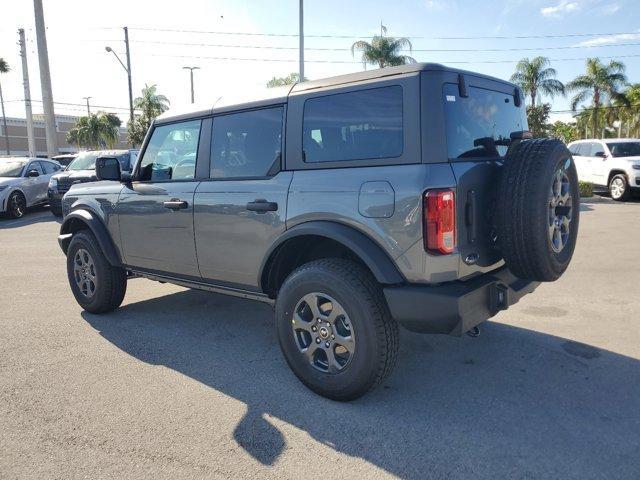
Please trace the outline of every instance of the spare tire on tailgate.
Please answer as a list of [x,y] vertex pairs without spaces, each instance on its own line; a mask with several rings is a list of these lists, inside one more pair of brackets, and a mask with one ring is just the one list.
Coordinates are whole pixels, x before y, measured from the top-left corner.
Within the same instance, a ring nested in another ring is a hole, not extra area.
[[553,281],[559,278],[570,263],[576,243],[579,221],[579,195],[577,173],[571,154],[561,141],[553,139],[523,140],[510,148],[505,160],[498,195],[496,228],[498,236],[498,243],[507,266],[517,277],[537,281]]

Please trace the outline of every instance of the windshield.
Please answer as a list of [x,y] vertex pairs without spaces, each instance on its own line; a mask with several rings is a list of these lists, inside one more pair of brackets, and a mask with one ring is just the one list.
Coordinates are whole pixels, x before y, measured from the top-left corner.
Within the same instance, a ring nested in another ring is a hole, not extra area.
[[99,152],[81,152],[76,158],[73,162],[71,162],[67,168],[67,170],[95,170],[95,162],[100,154]]
[[0,177],[17,177],[21,176],[22,171],[26,162],[24,161],[9,160],[5,161],[0,161]]
[[476,87],[469,87],[467,97],[459,97],[458,85],[446,83],[443,87],[443,99],[445,107],[445,117],[448,151],[449,158],[493,158],[505,156],[507,150],[511,132],[527,130],[527,124],[524,107],[515,107],[513,95]]
[[623,157],[640,156],[640,142],[607,142],[607,145],[613,157]]

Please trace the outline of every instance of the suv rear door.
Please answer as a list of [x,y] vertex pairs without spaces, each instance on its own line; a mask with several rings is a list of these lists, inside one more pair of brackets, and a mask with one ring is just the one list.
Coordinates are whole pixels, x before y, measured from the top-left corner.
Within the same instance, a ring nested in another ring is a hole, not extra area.
[[193,221],[193,196],[200,179],[197,173],[197,162],[208,155],[208,136],[200,133],[209,131],[210,121],[198,119],[159,125],[155,127],[135,170],[132,182],[124,186],[120,194],[117,208],[121,238],[121,249],[127,265],[145,270],[168,273],[199,278],[195,247]]
[[284,105],[216,115],[213,119],[209,179],[201,183],[196,190],[194,201],[195,206],[194,221],[199,268],[203,278],[218,284],[236,285],[252,289],[257,288],[259,270],[267,250],[285,229],[287,194],[293,173],[280,171],[283,147]]

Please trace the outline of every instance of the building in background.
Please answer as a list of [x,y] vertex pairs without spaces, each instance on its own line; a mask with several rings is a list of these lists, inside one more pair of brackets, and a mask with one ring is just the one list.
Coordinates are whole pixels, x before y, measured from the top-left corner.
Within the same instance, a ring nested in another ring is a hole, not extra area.
[[[28,156],[28,144],[26,119],[7,117],[7,128],[9,136],[9,143],[11,155],[22,156]],[[66,134],[75,125],[76,120],[80,117],[64,115],[56,115],[56,137],[58,152],[59,154],[76,152],[80,149],[77,146],[70,144],[66,141]],[[37,156],[42,157],[47,157],[47,149],[45,133],[45,126],[44,115],[40,114],[34,114],[34,132]],[[129,148],[126,138],[126,128],[121,127],[120,130],[119,142],[113,147],[117,149],[124,149]],[[0,152],[6,152],[6,143],[4,133],[4,127],[0,122]]]

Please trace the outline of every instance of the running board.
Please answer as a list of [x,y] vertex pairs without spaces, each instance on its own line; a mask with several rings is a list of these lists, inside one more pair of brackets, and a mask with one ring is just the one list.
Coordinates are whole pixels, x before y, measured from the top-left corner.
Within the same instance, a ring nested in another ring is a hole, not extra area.
[[133,269],[129,269],[131,277],[139,277],[163,283],[169,283],[189,288],[191,288],[227,295],[253,300],[273,305],[276,302],[263,293],[258,293],[236,288],[218,285],[214,285],[203,282],[192,281],[180,278],[142,271]]

